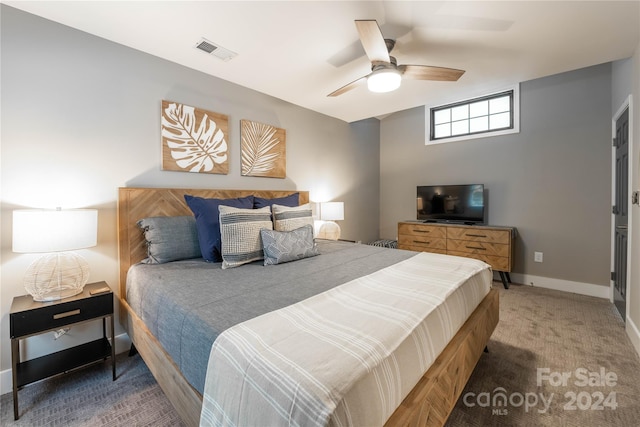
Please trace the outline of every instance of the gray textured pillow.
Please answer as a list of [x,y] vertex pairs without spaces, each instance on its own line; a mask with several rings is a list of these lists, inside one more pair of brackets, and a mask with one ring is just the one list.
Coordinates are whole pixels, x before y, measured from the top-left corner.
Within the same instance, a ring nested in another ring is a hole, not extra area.
[[272,229],[273,225],[271,219],[271,209],[269,206],[259,209],[243,209],[220,205],[219,212],[221,239],[222,268],[225,269],[239,266],[254,261],[263,259],[263,253],[260,232],[261,229]]
[[272,205],[274,224],[274,229],[278,231],[290,231],[301,227],[305,225],[311,225],[313,230],[314,221],[313,220],[311,207],[309,203],[295,207],[291,207],[275,204]]
[[315,256],[319,254],[313,238],[313,228],[310,224],[290,231],[261,230],[264,254],[264,265],[273,265]]
[[139,220],[137,224],[143,231],[147,246],[147,251],[148,257],[141,262],[149,264],[158,264],[185,259],[197,258],[201,257],[201,253],[197,233],[196,222],[194,216],[180,216],[176,217],[152,217]]

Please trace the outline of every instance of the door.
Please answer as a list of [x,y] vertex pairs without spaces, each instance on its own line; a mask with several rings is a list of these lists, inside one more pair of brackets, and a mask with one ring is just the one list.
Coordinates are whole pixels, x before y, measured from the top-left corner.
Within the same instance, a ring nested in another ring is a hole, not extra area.
[[614,220],[614,269],[612,276],[614,283],[614,304],[625,321],[627,280],[627,248],[628,210],[629,190],[628,186],[629,120],[629,111],[627,107],[616,121],[616,136],[614,141],[615,151],[615,174],[614,197],[615,204],[613,208]]

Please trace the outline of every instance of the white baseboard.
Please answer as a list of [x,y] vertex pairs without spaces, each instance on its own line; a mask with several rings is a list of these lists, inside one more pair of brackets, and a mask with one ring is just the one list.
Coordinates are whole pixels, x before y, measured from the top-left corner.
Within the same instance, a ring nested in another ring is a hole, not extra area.
[[115,346],[115,350],[116,354],[120,354],[124,352],[128,352],[130,349],[132,343],[127,333],[121,333],[123,334],[116,335],[115,338],[116,344]]
[[610,293],[610,286],[604,286],[586,283],[570,281],[552,278],[523,274],[511,273],[510,275],[514,283],[519,283],[525,285],[550,289],[562,291],[601,298],[609,299]]
[[630,339],[632,344],[639,356],[640,356],[640,331],[638,328],[628,315],[627,317],[626,322],[626,332]]
[[[0,394],[10,393],[13,389],[12,374],[11,368],[0,372]],[[125,332],[116,336],[115,337],[115,345],[116,355],[124,352],[129,351],[131,344],[131,340]],[[117,371],[117,364],[116,366],[116,373]]]

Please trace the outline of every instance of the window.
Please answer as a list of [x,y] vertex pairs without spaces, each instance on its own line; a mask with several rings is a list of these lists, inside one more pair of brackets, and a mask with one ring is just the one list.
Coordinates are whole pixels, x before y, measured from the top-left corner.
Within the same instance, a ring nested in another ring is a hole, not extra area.
[[430,135],[427,143],[435,143],[489,136],[494,136],[500,134],[518,132],[518,96],[516,88],[490,95],[433,108],[429,110]]

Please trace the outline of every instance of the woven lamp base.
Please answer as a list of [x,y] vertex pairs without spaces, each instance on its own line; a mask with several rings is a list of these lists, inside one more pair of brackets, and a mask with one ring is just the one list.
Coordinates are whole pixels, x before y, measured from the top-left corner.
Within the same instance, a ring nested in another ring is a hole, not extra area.
[[31,295],[35,301],[53,301],[73,296],[81,293],[89,277],[89,266],[86,260],[79,255],[73,252],[60,252],[42,256],[31,264],[27,270],[24,281],[25,290]]
[[318,232],[316,236],[318,238],[332,240],[338,240],[341,234],[341,230],[338,224],[332,221],[324,221],[320,226]]

